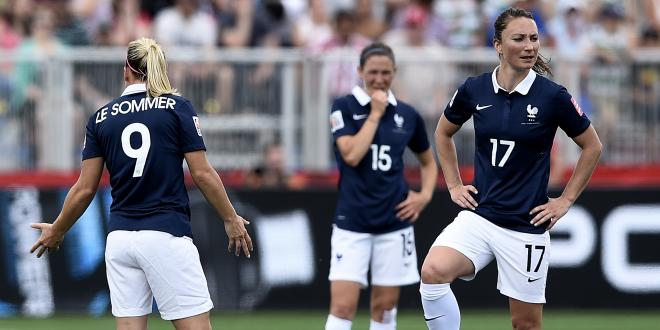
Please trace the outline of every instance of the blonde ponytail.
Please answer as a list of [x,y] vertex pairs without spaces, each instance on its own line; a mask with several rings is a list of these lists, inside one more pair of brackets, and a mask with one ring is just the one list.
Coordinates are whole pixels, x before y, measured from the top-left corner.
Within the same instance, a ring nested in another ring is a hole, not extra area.
[[129,43],[127,58],[127,62],[142,79],[146,81],[147,94],[151,97],[157,97],[163,94],[170,94],[179,95],[176,89],[171,87],[167,74],[167,65],[164,54],[159,45],[153,39],[147,38],[140,38]]

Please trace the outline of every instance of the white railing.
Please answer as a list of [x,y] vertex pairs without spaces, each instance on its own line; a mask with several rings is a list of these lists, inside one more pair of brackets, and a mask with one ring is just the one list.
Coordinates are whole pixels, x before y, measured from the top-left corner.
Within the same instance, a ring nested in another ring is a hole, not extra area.
[[[210,160],[217,169],[244,169],[257,167],[264,162],[264,147],[277,143],[283,146],[286,170],[330,170],[334,165],[328,119],[332,97],[348,93],[353,84],[358,83],[356,74],[358,52],[339,51],[328,54],[307,54],[297,50],[268,50],[260,49],[203,51],[196,49],[173,49],[167,51],[171,80],[184,96],[192,101],[200,116]],[[80,147],[87,118],[104,103],[120,94],[123,88],[122,71],[125,48],[75,48],[48,58],[34,54],[27,56],[0,52],[0,172],[25,169],[40,170],[70,170],[79,167]],[[608,72],[614,65],[605,66],[585,59],[563,59],[551,56],[556,80],[567,87],[589,113],[605,142],[604,162],[612,164],[642,164],[660,161],[660,49],[636,51],[629,62],[619,66],[619,73]],[[457,87],[468,76],[492,70],[498,60],[492,49],[453,50],[437,48],[396,49],[398,71],[393,89],[398,97],[416,107],[426,120],[430,138],[444,106]],[[457,135],[460,163],[472,164],[473,134],[469,129]],[[562,152],[575,156],[574,148],[562,148]]]

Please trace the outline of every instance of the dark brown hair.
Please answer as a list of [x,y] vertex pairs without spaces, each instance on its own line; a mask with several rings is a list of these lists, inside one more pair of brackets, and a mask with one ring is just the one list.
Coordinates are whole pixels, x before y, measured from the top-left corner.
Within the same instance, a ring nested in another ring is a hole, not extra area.
[[392,63],[395,64],[394,52],[389,46],[383,43],[379,42],[375,42],[365,47],[360,54],[360,58],[359,63],[361,69],[365,64],[369,57],[376,55],[385,56],[391,59]]
[[[526,10],[520,8],[510,7],[499,15],[495,21],[494,26],[495,29],[494,40],[501,43],[502,41],[502,33],[511,21],[516,18],[526,18],[534,20],[532,14]],[[553,75],[550,67],[548,64],[550,61],[539,53],[538,52],[536,62],[532,69],[538,73],[542,74],[546,74]]]

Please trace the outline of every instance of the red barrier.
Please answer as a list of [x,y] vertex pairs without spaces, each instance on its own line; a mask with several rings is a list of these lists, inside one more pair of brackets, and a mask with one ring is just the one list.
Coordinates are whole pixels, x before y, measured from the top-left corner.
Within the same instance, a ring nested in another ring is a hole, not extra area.
[[[589,187],[594,188],[660,187],[660,164],[656,165],[638,166],[598,166],[590,182]],[[0,188],[6,188],[24,186],[32,186],[40,188],[48,188],[67,187],[73,185],[78,177],[78,172],[32,171],[18,171],[14,172],[7,172],[0,174]],[[327,172],[300,171],[289,177],[288,187],[295,190],[309,188],[335,188],[339,177],[338,172],[334,170]],[[231,171],[219,171],[220,175],[225,185],[230,188],[249,188],[246,184],[246,172],[233,170]],[[409,181],[414,187],[420,183],[419,170],[411,169],[405,173]],[[472,167],[463,167],[461,171],[464,182],[471,182],[474,174]],[[109,185],[108,172],[104,172],[101,183],[102,187]],[[445,187],[444,179],[441,174],[438,179],[438,187]],[[570,178],[572,170],[568,169],[564,175],[564,183]],[[195,185],[190,177],[186,174],[186,184]]]

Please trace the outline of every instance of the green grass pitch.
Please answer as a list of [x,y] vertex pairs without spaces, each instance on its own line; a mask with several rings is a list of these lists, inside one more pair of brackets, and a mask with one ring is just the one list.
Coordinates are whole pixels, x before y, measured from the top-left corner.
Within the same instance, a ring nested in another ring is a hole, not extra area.
[[[547,310],[544,315],[544,330],[639,330],[660,329],[660,311],[591,311],[563,311]],[[217,330],[306,330],[323,329],[326,315],[326,311],[263,311],[239,313],[233,312],[213,312],[212,320],[213,328]],[[58,315],[47,319],[38,319],[16,318],[0,319],[0,330],[89,330],[114,329],[114,319],[110,316],[95,318],[85,315]],[[511,329],[507,310],[478,311],[468,310],[462,314],[462,330],[504,330]],[[426,327],[420,311],[405,310],[399,313],[398,322],[398,330],[424,330]],[[171,324],[152,314],[149,321],[149,330],[174,329]],[[354,323],[353,330],[368,329],[368,314],[360,313]]]

